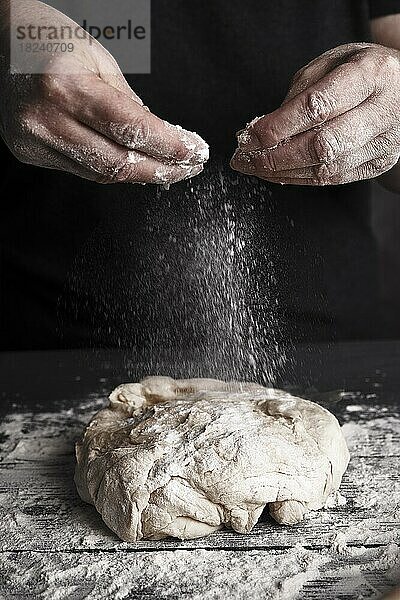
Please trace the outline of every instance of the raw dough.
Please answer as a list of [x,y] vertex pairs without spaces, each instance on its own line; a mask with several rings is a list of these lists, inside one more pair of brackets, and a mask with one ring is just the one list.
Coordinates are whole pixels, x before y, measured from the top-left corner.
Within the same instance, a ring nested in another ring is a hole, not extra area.
[[173,380],[167,377],[149,377],[138,383],[120,385],[110,396],[110,406],[95,415],[76,448],[77,462],[75,480],[81,498],[95,506],[108,526],[123,540],[160,539],[169,536],[185,539],[204,536],[226,525],[241,533],[248,533],[258,520],[267,503],[272,517],[280,523],[293,524],[300,521],[308,510],[321,508],[330,494],[338,489],[349,460],[349,453],[339,425],[335,417],[319,405],[275,389],[268,389],[256,384],[218,381],[206,379]]

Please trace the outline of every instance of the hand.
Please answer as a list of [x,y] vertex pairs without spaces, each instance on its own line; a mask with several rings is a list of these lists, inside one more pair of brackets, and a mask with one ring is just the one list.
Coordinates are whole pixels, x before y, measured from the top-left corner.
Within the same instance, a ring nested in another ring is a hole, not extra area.
[[400,51],[373,44],[348,44],[327,52],[296,73],[284,103],[275,111],[250,123],[244,131],[238,134],[239,147],[232,158],[231,165],[234,169],[277,183],[303,185],[318,185],[341,184],[377,177],[394,166],[400,158]]
[[[113,57],[96,40],[87,38],[83,40],[74,39],[74,53],[50,54],[43,63],[43,53],[40,57],[39,75],[11,74],[6,60],[3,56],[0,65],[0,133],[13,154],[22,162],[70,172],[82,177],[102,183],[128,182],[169,184],[198,174],[208,158],[208,146],[198,135],[170,124],[152,114],[129,86]],[[76,25],[69,18],[52,8],[35,0],[14,0],[13,8],[19,11],[19,25],[24,24]],[[4,47],[8,38],[8,25],[3,26],[0,36],[0,44]]]

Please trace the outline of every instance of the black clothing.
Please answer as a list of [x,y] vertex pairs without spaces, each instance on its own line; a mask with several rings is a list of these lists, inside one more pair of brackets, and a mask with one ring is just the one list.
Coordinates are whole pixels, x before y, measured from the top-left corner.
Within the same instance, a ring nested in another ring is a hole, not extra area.
[[[226,256],[222,248],[212,255],[213,237],[222,245],[232,221],[248,240],[251,283],[246,288],[246,300],[264,326],[267,339],[336,339],[374,337],[377,320],[376,290],[377,272],[375,249],[369,222],[369,183],[320,188],[282,187],[239,175],[229,169],[229,159],[236,145],[234,133],[255,116],[267,113],[280,105],[293,73],[326,50],[344,43],[369,40],[369,17],[394,12],[399,2],[348,0],[281,0],[277,2],[228,0],[152,0],[152,73],[128,77],[130,84],[157,115],[201,134],[211,145],[211,159],[203,174],[192,181],[174,185],[167,193],[154,186],[126,185],[102,186],[63,173],[21,165],[3,148],[1,247],[1,349],[135,345],[155,354],[159,345],[199,347],[214,325],[215,306],[228,313],[226,288],[211,310],[213,291],[204,293],[204,287],[220,276]],[[239,286],[243,275],[234,275]]]

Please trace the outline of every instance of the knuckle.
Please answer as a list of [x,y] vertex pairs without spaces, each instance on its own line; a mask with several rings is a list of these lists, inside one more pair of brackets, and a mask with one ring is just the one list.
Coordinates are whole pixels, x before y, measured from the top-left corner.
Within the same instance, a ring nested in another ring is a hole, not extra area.
[[400,136],[398,131],[392,130],[393,131],[388,131],[372,140],[371,145],[375,152],[381,152],[390,153],[390,151],[399,147],[400,141]]
[[101,168],[97,168],[93,165],[92,167],[96,174],[95,173],[96,182],[104,184],[121,183],[135,180],[137,174],[136,171],[136,166],[130,163],[126,157],[121,158],[119,157],[114,159],[110,159],[101,165]]
[[381,172],[381,171],[384,167],[385,166],[387,161],[385,159],[381,158],[376,158],[371,160],[368,164],[369,171],[373,174]]
[[316,124],[323,124],[333,113],[336,106],[336,99],[327,91],[314,91],[306,95],[305,104],[305,111],[310,121]]
[[338,133],[333,130],[327,129],[319,130],[312,139],[312,146],[311,153],[317,161],[319,163],[331,163],[344,152],[344,145]]
[[400,144],[400,127],[395,127],[387,133],[388,139],[390,143],[396,150],[399,148]]
[[126,161],[118,161],[108,169],[108,177],[110,183],[122,183],[136,180],[136,175],[135,166],[130,164]]

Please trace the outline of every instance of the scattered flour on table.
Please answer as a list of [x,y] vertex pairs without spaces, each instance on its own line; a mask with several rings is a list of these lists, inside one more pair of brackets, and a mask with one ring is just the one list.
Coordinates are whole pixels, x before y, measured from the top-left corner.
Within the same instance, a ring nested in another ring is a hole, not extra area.
[[1,572],[7,573],[7,585],[0,584],[0,592],[5,600],[16,597],[39,598],[46,600],[64,600],[74,598],[84,598],[88,600],[152,598],[170,599],[187,598],[194,600],[244,599],[291,600],[297,598],[352,598],[378,600],[400,580],[400,549],[395,543],[376,549],[358,548],[348,549],[343,558],[328,550],[310,551],[298,545],[286,551],[232,551],[195,549],[141,553],[79,553],[57,552],[45,555],[27,552],[17,556],[13,553],[4,553],[0,559]]
[[30,553],[25,554],[17,567],[12,553],[4,555],[2,568],[10,574],[10,588],[16,593],[26,593],[27,587],[36,590],[37,595],[45,600],[59,600],[72,597],[79,583],[81,589],[85,589],[85,598],[93,600],[149,597],[168,598],[190,598],[194,600],[232,598],[257,598],[289,600],[296,597],[307,581],[318,578],[319,568],[328,561],[329,556],[297,546],[289,552],[270,553],[234,551],[182,550],[145,553],[118,554],[99,553],[95,555],[84,553],[72,556],[61,552],[43,557]]
[[[356,598],[377,600],[400,580],[400,486],[397,475],[400,450],[400,420],[392,416],[383,416],[381,407],[362,406],[354,423],[351,409],[343,429],[352,457],[340,494],[330,500],[330,506],[318,513],[310,513],[301,531],[322,526],[331,531],[331,547],[310,550],[298,544],[283,550],[229,551],[197,548],[188,550],[161,547],[155,552],[144,552],[140,548],[119,541],[101,522],[94,510],[79,501],[72,481],[74,465],[73,445],[92,414],[105,404],[105,395],[93,396],[75,406],[55,413],[21,413],[8,415],[0,425],[2,483],[0,491],[0,597],[6,600],[17,597],[56,600],[83,598],[98,600],[105,598],[172,598],[215,599],[224,598],[265,599],[323,598]],[[382,448],[385,448],[386,472],[381,469]],[[60,553],[60,548],[75,550]]]

